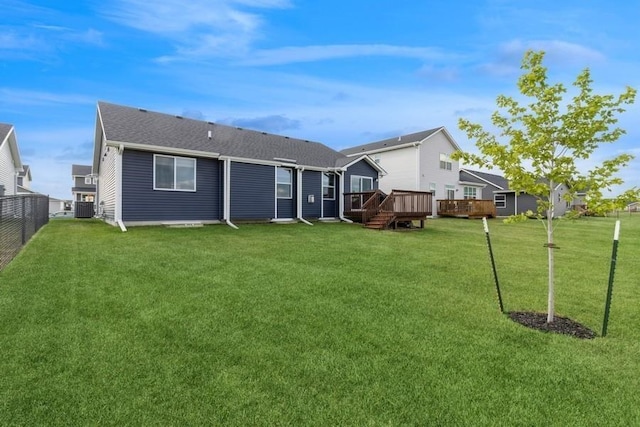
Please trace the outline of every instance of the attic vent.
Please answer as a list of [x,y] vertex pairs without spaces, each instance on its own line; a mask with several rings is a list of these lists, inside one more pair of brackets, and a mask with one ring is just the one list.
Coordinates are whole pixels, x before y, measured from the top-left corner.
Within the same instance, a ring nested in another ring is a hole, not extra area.
[[288,136],[284,136],[285,139],[289,139],[289,137]]
[[183,117],[178,115],[174,116],[179,119],[183,119]]
[[215,123],[213,122],[208,121],[207,123],[211,125],[215,125]]
[[264,135],[268,134],[265,132],[264,132],[260,132]]
[[147,110],[142,108],[138,108],[139,111],[142,112],[147,112]]
[[244,129],[240,127],[236,127],[237,128],[235,129],[242,130]]

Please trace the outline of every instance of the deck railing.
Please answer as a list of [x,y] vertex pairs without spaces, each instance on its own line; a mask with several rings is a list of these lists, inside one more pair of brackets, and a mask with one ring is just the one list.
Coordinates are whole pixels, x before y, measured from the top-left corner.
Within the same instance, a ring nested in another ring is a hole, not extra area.
[[438,200],[438,215],[443,216],[468,217],[472,218],[489,217],[496,217],[496,208],[493,200],[467,199],[448,199],[446,200]]
[[394,190],[388,195],[379,190],[374,191],[351,193],[344,193],[345,204],[344,215],[365,224],[377,214],[381,212],[390,212],[394,214],[394,217],[409,218],[416,218],[432,215],[432,192],[426,192],[403,190]]

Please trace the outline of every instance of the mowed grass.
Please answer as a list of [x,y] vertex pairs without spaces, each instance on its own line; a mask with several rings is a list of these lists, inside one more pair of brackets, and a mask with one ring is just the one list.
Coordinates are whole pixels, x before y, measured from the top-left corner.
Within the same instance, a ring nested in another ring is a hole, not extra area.
[[[376,232],[351,224],[243,225],[238,231],[221,225],[187,229],[152,227],[132,228],[126,233],[95,221],[53,221],[43,228],[0,275],[0,425],[517,425],[640,425],[640,217],[621,216],[622,227],[608,337],[585,340],[527,329],[500,313],[481,221],[452,219],[429,220],[422,231]],[[600,335],[611,255],[614,219],[589,218],[560,224],[556,238],[557,313],[585,324]],[[544,229],[537,221],[508,225],[490,220],[491,235],[506,310],[546,311],[547,268]]]

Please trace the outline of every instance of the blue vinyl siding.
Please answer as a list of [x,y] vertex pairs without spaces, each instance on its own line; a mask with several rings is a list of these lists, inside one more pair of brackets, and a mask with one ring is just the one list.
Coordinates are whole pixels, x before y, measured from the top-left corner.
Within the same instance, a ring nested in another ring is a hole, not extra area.
[[345,193],[349,193],[351,188],[351,178],[353,175],[370,177],[373,178],[373,189],[378,189],[378,174],[377,170],[372,167],[367,161],[361,160],[348,168],[344,175],[345,175],[345,179],[344,188]]
[[275,217],[274,213],[275,205],[275,168],[272,166],[233,162],[231,164],[230,203],[231,201],[230,211],[231,219],[270,219]]
[[[337,174],[335,174],[335,196],[334,200],[323,200],[323,217],[328,218],[333,218],[341,216],[338,210],[339,205],[340,189],[340,176]],[[348,189],[345,190],[348,192]]]
[[[305,218],[318,218],[321,216],[322,200],[322,172],[316,171],[304,171],[302,174],[302,184],[303,188],[302,193],[302,216]],[[309,194],[314,196],[314,203],[308,203]]]
[[196,164],[196,192],[164,191],[153,190],[153,153],[130,150],[124,150],[122,161],[122,217],[124,221],[197,221],[220,220],[222,215],[221,194],[222,182],[220,178],[221,167],[219,160],[198,158]]
[[297,198],[297,173],[295,169],[290,169],[292,172],[292,197],[289,199],[278,198],[277,201],[278,205],[278,209],[277,218],[296,218]]

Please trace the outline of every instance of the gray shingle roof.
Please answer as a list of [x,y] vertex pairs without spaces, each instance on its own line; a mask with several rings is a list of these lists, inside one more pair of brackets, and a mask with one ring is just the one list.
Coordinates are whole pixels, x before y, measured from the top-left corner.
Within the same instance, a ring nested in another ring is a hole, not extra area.
[[29,165],[23,163],[23,170],[18,172],[18,176],[21,177],[25,177],[29,171]]
[[0,143],[4,141],[7,137],[9,133],[13,126],[9,124],[1,123],[0,124]]
[[92,166],[88,165],[79,165],[73,164],[72,167],[72,176],[83,176],[90,175],[92,172]]
[[282,136],[203,121],[113,104],[101,101],[97,105],[107,141],[141,144],[160,148],[164,147],[213,153],[218,153],[223,156],[269,161],[280,159],[290,159],[301,165],[328,168],[336,167],[338,160],[344,158],[344,155],[320,143]]
[[[502,176],[499,175],[482,172],[466,169],[462,168],[464,169],[460,169],[460,180],[470,182],[477,182],[484,183],[489,182],[493,184],[497,187],[500,187],[505,190],[509,189],[508,180]],[[478,178],[474,177],[473,175],[477,176]]]
[[401,145],[413,142],[419,142],[443,128],[435,128],[406,135],[402,135],[395,137],[383,140],[365,144],[341,150],[341,153],[347,155],[351,155],[359,153],[366,153],[371,151],[383,149]]

